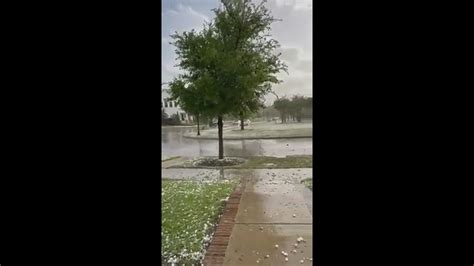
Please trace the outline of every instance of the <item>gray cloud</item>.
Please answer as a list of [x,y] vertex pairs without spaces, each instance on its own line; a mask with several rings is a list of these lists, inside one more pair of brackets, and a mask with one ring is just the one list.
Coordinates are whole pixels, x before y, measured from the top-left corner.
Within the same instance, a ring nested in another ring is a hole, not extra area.
[[312,73],[312,60],[301,60],[297,66],[296,65],[296,69],[297,69],[306,73]]
[[293,64],[298,62],[299,58],[299,55],[298,55],[300,52],[298,48],[282,48],[278,51],[282,53],[280,57],[283,60],[287,63]]
[[185,31],[189,31],[193,29],[200,30],[205,22],[206,21],[210,21],[210,18],[206,15],[198,12],[190,6],[186,6],[179,3],[176,10],[172,9],[165,10],[162,14],[162,37],[166,38],[170,35],[175,33],[176,31],[180,32]]

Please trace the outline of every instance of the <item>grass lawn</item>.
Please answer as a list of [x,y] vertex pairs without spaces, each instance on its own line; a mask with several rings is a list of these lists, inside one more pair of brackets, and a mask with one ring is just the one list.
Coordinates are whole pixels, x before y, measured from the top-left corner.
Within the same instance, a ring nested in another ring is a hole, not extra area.
[[313,186],[313,182],[312,178],[310,178],[302,180],[302,183],[312,191]]
[[[244,158],[247,161],[242,164],[235,165],[231,166],[225,166],[224,169],[237,169],[241,168],[246,169],[267,169],[290,168],[312,168],[312,155],[296,155],[292,156],[288,156],[283,158],[278,157],[262,156],[256,156]],[[217,168],[215,167],[197,166],[193,166],[191,161],[187,161],[180,165],[176,165],[171,168]]]
[[162,263],[196,264],[200,265],[200,261],[202,260],[220,214],[222,213],[225,202],[239,181],[222,180],[210,182],[186,181],[174,181],[164,180],[162,183],[162,198],[161,202],[162,216],[162,236],[161,249]]
[[260,156],[250,157],[245,163],[235,166],[235,168],[242,168],[253,169],[266,168],[270,169],[275,168],[312,168],[312,155],[299,155],[297,156],[288,156],[284,158],[264,156]]

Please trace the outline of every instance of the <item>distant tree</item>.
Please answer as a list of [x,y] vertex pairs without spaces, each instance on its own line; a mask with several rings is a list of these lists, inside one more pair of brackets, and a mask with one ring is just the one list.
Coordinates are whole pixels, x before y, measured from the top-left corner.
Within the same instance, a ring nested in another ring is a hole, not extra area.
[[296,117],[296,109],[299,107],[295,106],[295,104],[290,98],[288,105],[288,120],[290,120],[295,121]]
[[306,97],[303,106],[303,117],[307,118],[311,118],[312,116],[313,104],[312,97],[308,97],[307,99]]
[[285,98],[280,98],[276,100],[275,101],[273,105],[274,108],[279,111],[282,123],[286,123],[290,110],[291,101],[289,99]]
[[262,111],[263,115],[267,121],[269,121],[274,117],[279,115],[278,111],[272,106],[267,106],[269,107],[265,107]]
[[305,97],[296,95],[292,97],[291,103],[291,107],[293,115],[296,118],[297,122],[301,122],[302,114],[303,109],[306,103],[306,101]]
[[253,98],[245,102],[237,109],[236,113],[236,117],[240,120],[240,124],[241,130],[244,130],[244,119],[247,119],[257,112],[259,110],[264,107],[263,101],[264,100],[257,97],[253,97]]

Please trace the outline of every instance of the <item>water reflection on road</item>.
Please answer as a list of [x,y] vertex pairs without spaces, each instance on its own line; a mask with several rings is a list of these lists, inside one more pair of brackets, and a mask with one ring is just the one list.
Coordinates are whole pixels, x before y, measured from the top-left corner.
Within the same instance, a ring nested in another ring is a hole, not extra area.
[[[288,155],[312,154],[312,138],[300,138],[298,139],[271,139],[249,140],[224,140],[224,154],[227,156],[277,156],[284,157]],[[218,140],[202,140],[183,138],[183,132],[196,132],[196,127],[162,127],[162,155],[167,156],[217,156],[218,144]]]

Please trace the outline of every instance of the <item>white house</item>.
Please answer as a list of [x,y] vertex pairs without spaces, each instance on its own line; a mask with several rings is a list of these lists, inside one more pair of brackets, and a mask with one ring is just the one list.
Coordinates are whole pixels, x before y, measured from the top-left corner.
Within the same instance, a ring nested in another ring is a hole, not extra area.
[[187,114],[186,112],[179,107],[176,101],[173,101],[169,100],[170,96],[168,89],[162,89],[161,94],[161,107],[162,111],[164,109],[165,113],[170,117],[174,114],[178,114],[179,118],[179,120],[183,123],[191,123],[193,120],[192,116]]

